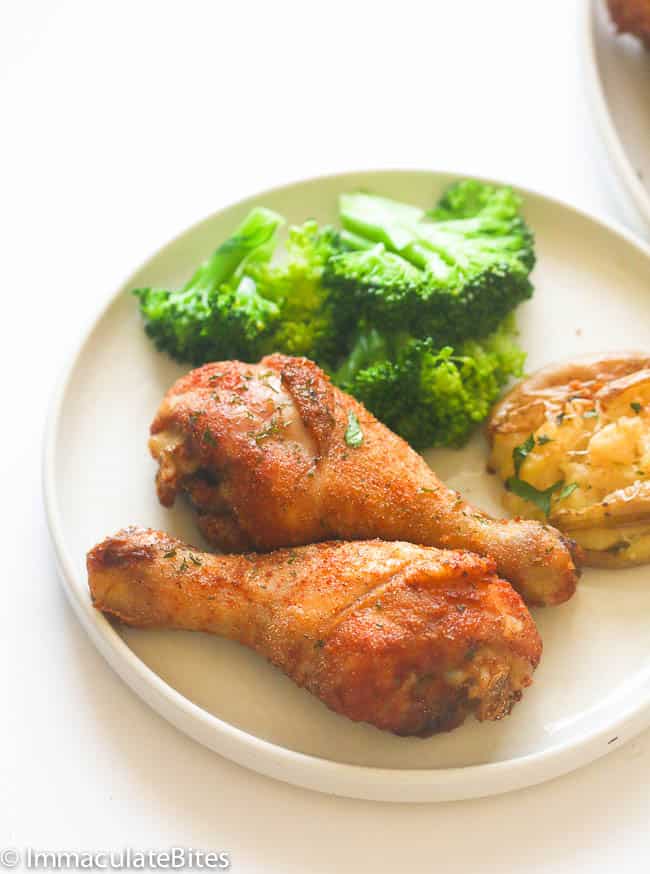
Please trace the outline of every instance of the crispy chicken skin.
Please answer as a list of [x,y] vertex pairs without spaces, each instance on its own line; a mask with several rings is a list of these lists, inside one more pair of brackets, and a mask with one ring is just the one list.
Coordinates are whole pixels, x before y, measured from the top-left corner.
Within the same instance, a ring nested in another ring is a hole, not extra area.
[[518,594],[494,573],[494,562],[473,554],[378,541],[324,543],[275,553],[219,556],[201,553],[163,533],[141,528],[126,528],[93,548],[87,558],[89,585],[95,607],[135,627],[198,630],[228,637],[256,650],[337,713],[404,735],[426,735],[454,728],[472,711],[479,720],[503,718],[520,698],[540,658],[542,645],[534,623]]
[[613,20],[619,32],[633,34],[643,41],[646,47],[650,49],[650,0],[608,0],[608,6]]
[[[337,538],[349,540],[378,538],[468,550],[495,558],[499,574],[508,579],[530,604],[556,604],[567,600],[574,592],[578,575],[571,551],[571,543],[551,527],[529,520],[495,520],[464,501],[459,494],[442,484],[421,457],[351,397],[333,386],[322,370],[309,360],[272,354],[256,365],[232,361],[204,365],[178,380],[166,394],[151,427],[150,450],[159,464],[157,488],[161,504],[170,507],[180,489],[186,491],[198,513],[198,524],[206,539],[225,551],[268,550]],[[349,445],[350,416],[357,417],[364,437],[361,445]]]

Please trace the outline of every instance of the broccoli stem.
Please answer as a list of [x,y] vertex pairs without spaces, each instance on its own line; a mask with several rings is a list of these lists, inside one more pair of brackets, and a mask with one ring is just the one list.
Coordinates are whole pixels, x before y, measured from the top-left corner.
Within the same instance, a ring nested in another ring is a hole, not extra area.
[[434,277],[443,279],[449,274],[448,259],[444,247],[437,246],[434,241],[428,239],[419,232],[419,224],[425,216],[424,210],[385,198],[359,193],[341,195],[339,202],[341,223],[346,230],[372,241],[383,243],[389,250],[399,254],[419,269],[428,269]]
[[334,382],[338,385],[346,385],[351,382],[358,372],[389,356],[389,343],[386,337],[377,330],[373,328],[361,331],[349,354],[334,375]]
[[366,250],[372,248],[375,244],[374,242],[351,231],[344,229],[337,233],[338,239],[341,245],[344,250]]
[[232,236],[225,241],[196,271],[183,288],[183,291],[204,287],[215,287],[230,278],[245,260],[255,255],[255,260],[268,260],[272,252],[277,231],[284,221],[280,215],[264,207],[256,207],[251,210]]

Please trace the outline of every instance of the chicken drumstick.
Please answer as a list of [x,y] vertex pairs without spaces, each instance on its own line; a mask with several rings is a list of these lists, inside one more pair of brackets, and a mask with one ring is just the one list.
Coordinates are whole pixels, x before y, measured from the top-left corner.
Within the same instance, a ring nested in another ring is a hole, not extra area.
[[351,397],[333,386],[322,370],[306,359],[273,354],[254,366],[235,361],[208,364],[179,379],[166,394],[151,427],[150,450],[158,462],[157,487],[161,504],[170,506],[181,489],[188,493],[199,514],[198,523],[206,539],[225,551],[266,550],[338,538],[402,540],[434,546],[466,549],[495,558],[498,571],[532,604],[557,604],[572,596],[578,576],[569,541],[552,528],[530,520],[495,520],[464,501],[459,494],[442,484],[420,456]]
[[324,543],[275,553],[220,556],[203,554],[160,532],[130,527],[103,541],[87,554],[88,579],[95,607],[133,626],[201,630],[232,638],[260,652],[334,711],[404,735],[426,735],[458,726],[473,711],[479,720],[505,717],[530,681],[541,654],[541,641],[525,605],[509,584],[495,577],[493,561],[475,555],[380,541]]

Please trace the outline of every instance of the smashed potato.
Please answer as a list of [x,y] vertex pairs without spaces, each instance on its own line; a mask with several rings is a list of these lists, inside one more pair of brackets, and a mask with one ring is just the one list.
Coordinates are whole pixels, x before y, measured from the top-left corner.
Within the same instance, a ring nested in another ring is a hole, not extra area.
[[547,521],[569,534],[584,550],[586,564],[605,567],[623,567],[650,562],[650,354],[621,352],[547,367],[520,383],[495,407],[487,427],[491,446],[490,466],[506,483],[505,506],[513,514]]

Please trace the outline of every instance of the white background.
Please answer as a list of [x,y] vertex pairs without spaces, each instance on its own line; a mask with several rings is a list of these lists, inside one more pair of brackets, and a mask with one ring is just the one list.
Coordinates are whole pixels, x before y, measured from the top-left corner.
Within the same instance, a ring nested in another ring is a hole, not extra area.
[[0,348],[4,374],[0,460],[3,506],[0,618],[0,845],[87,850],[181,846],[230,850],[234,872],[504,872],[649,871],[650,733],[643,735],[597,763],[549,784],[496,798],[452,804],[403,806],[342,800],[292,788],[241,769],[185,738],[142,704],[110,670],[85,637],[58,585],[41,504],[40,457],[44,416],[57,374],[93,312],[130,270],[175,232],[222,205],[258,189],[311,174],[364,167],[420,166],[495,176],[538,188],[643,230],[620,194],[593,125],[585,91],[579,40],[580,0],[357,3],[219,2],[13,2],[0,7]]

